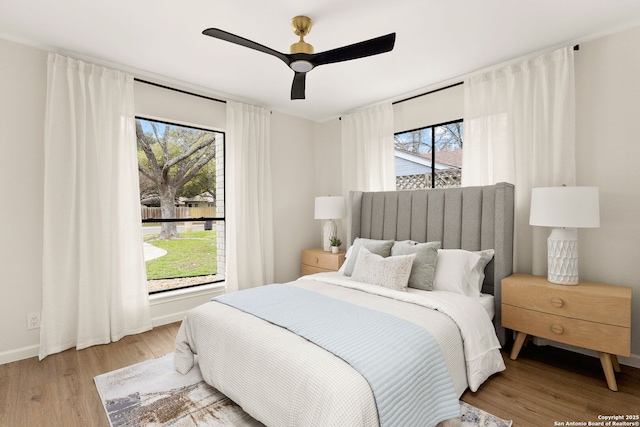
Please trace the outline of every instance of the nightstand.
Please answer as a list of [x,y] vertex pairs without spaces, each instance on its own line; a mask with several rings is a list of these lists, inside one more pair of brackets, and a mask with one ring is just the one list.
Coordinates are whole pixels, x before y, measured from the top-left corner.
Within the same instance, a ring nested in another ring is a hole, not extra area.
[[334,253],[325,251],[321,248],[315,248],[313,249],[307,249],[302,251],[302,262],[301,269],[302,275],[312,274],[321,272],[336,271],[341,267],[345,260],[346,251],[340,251],[334,254]]
[[528,335],[535,336],[597,351],[610,389],[617,392],[617,386],[614,371],[620,371],[616,355],[630,356],[631,326],[631,288],[627,287],[585,282],[581,282],[576,286],[559,285],[548,282],[545,277],[522,274],[514,274],[502,280],[502,325],[517,332],[510,357],[514,361]]

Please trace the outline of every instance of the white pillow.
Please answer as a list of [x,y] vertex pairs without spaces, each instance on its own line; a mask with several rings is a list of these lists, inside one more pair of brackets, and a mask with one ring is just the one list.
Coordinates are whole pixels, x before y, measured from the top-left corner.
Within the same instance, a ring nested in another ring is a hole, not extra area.
[[412,267],[416,254],[398,256],[386,257],[371,253],[367,248],[361,246],[351,277],[352,279],[357,281],[389,288],[395,290],[406,291]]
[[452,292],[466,295],[472,298],[479,298],[485,275],[484,270],[486,266],[492,259],[495,251],[491,249],[480,251],[469,251],[458,249],[439,249],[434,276],[434,290],[439,290]]

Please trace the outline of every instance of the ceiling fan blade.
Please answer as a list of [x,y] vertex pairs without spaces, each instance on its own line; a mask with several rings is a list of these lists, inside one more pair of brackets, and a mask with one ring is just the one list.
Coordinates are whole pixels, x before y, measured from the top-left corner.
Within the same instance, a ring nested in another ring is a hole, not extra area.
[[295,72],[291,90],[291,100],[298,99],[305,99],[306,73],[302,72]]
[[210,28],[203,31],[202,34],[239,45],[265,53],[272,55],[280,59],[288,65],[289,65],[291,61],[288,55],[247,39],[222,30],[215,28]]
[[379,54],[391,51],[394,46],[396,35],[394,32],[386,35],[365,41],[319,53],[312,55],[309,61],[315,66],[351,60]]

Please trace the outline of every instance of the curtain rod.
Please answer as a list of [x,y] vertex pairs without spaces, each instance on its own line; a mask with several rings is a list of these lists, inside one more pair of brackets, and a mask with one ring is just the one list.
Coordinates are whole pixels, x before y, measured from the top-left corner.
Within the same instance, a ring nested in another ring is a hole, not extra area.
[[[393,102],[392,105],[393,105],[414,99],[420,97],[434,93],[439,91],[444,90],[460,85],[464,84],[464,82],[459,82],[447,86],[424,93],[420,94],[404,99]],[[575,51],[579,51],[581,45],[577,44],[573,46],[573,50]]]
[[190,92],[183,90],[152,82],[144,80],[138,78],[134,78],[134,81],[158,87],[165,89],[170,90],[189,95],[202,98],[213,101],[217,102],[226,103],[226,101],[210,97],[203,95]]
[[465,82],[459,82],[447,86],[424,93],[413,96],[408,98],[393,102],[392,105],[393,105],[407,101],[420,97],[451,88],[457,86],[461,85]]

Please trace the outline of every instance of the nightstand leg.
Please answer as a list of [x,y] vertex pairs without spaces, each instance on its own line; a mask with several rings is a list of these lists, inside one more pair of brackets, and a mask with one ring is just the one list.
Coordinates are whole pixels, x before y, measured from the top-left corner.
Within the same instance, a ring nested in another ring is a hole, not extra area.
[[521,349],[527,337],[527,334],[522,332],[517,332],[510,356],[511,361],[512,360],[516,360]]
[[616,372],[621,372],[621,369],[618,361],[617,356],[612,354],[611,357],[611,358],[613,369]]
[[[605,375],[609,389],[613,391],[618,391],[617,385],[615,377],[613,365],[612,361],[612,355],[607,353],[602,352],[598,352],[600,359]],[[617,364],[617,357],[613,356],[616,360],[616,366]]]

